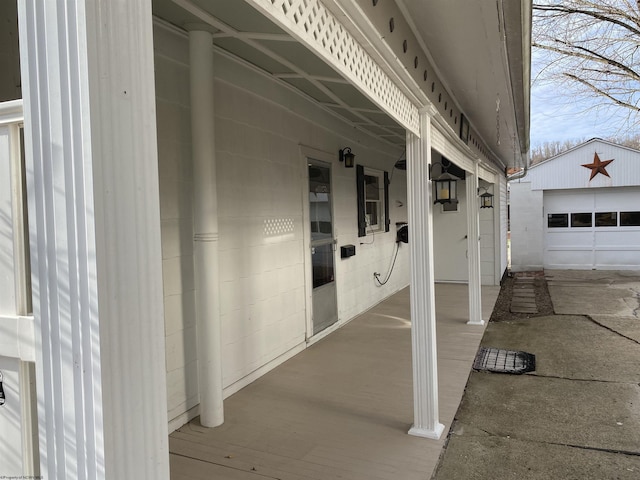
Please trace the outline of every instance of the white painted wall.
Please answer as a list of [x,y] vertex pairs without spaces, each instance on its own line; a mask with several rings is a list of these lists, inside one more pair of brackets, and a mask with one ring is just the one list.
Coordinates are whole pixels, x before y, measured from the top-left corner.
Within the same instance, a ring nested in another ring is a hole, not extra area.
[[[468,282],[467,229],[466,217],[467,213],[467,198],[465,181],[457,181],[458,210],[454,212],[446,212],[441,204],[434,205],[433,212],[434,242],[434,266],[435,278],[437,282]],[[480,218],[481,280],[482,285],[494,285],[500,280],[496,278],[496,262],[500,260],[500,254],[497,250],[495,221],[499,221],[495,215],[495,209],[479,209]],[[433,149],[432,154],[432,163],[442,162],[442,155]],[[502,251],[504,252],[506,269],[506,233]],[[490,187],[487,182],[481,180],[480,185],[484,187]],[[478,197],[470,200],[479,202]],[[504,217],[506,232],[506,213]]]
[[[336,252],[336,272],[339,323],[344,323],[409,283],[408,248],[401,246],[391,280],[383,288],[375,285],[373,271],[386,274],[395,253],[395,221],[406,221],[406,172],[394,171],[390,188],[392,231],[357,238],[355,169],[346,169],[338,161],[337,150],[350,145],[356,155],[356,162],[371,168],[390,172],[400,153],[397,149],[356,131],[311,102],[253,69],[217,53],[215,57],[216,152],[217,162],[220,245],[221,313],[225,395],[230,394],[306,346],[305,262],[309,253],[303,241],[303,202],[307,201],[307,168],[301,145],[321,150],[332,163],[335,225],[337,245],[356,244],[356,256],[341,261]],[[170,429],[187,420],[185,413],[198,404],[192,238],[192,183],[188,91],[189,70],[186,38],[157,26],[155,32],[157,104],[167,359],[167,382]]]
[[510,182],[511,223],[511,270],[515,272],[524,271],[543,270],[544,229],[543,200],[543,190],[531,191],[531,183],[520,180]]
[[467,236],[467,226],[466,222],[467,208],[465,181],[457,181],[458,210],[454,212],[445,212],[441,204],[435,204],[433,210],[434,259],[434,274],[437,282],[468,282]]

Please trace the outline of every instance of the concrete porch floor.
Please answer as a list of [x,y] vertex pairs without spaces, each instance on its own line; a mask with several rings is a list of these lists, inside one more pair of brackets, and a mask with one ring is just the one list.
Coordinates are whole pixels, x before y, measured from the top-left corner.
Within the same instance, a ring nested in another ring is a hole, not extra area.
[[[172,480],[210,479],[258,480],[263,479],[299,480],[340,478],[352,480],[403,479],[429,479],[436,465],[470,373],[471,365],[484,331],[484,326],[467,326],[468,308],[467,285],[437,284],[436,299],[440,422],[446,426],[440,440],[430,440],[406,434],[413,421],[409,289],[405,288],[232,396],[225,400],[225,424],[213,429],[202,428],[196,419],[171,434],[169,439]],[[482,286],[483,319],[488,320],[499,292],[499,286]]]

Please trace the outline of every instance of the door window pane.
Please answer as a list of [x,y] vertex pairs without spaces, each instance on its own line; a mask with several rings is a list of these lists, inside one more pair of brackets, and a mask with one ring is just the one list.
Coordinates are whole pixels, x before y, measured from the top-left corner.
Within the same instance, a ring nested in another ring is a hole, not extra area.
[[640,211],[634,211],[632,212],[620,212],[620,226],[640,226]]
[[329,244],[318,245],[312,248],[313,289],[334,281],[334,266],[333,243],[327,243]]
[[548,214],[548,228],[555,228],[568,227],[568,214]]
[[310,228],[312,241],[331,238],[332,232],[330,174],[330,168],[316,165],[311,165],[309,168],[309,185],[310,191],[309,195],[310,207]]
[[571,227],[592,227],[592,215],[589,211],[589,213],[571,213]]
[[600,212],[595,214],[595,227],[617,226],[617,212]]

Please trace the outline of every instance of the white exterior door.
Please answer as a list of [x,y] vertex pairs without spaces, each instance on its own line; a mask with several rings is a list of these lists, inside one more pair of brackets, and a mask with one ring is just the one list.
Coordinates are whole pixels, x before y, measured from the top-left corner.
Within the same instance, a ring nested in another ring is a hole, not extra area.
[[640,188],[633,187],[611,189],[606,188],[565,191],[544,191],[545,236],[544,267],[548,269],[640,269]]

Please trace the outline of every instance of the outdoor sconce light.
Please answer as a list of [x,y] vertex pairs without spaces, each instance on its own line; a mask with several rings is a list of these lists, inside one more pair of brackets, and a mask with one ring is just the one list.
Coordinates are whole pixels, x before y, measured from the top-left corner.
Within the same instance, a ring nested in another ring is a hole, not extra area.
[[[434,203],[454,203],[458,201],[457,198],[456,177],[453,175],[447,172],[449,165],[446,166],[439,162],[436,162],[429,167],[429,176],[435,185],[435,199]],[[440,165],[441,169],[441,175],[431,178],[431,171],[434,165]]]
[[[479,187],[478,190],[478,194],[480,198],[480,208],[493,208],[493,199],[494,195],[488,192],[488,189],[484,187]],[[480,190],[484,190],[484,193],[480,194]]]
[[340,162],[344,162],[345,168],[353,168],[354,164],[355,154],[353,154],[350,147],[346,147],[343,149],[339,150],[339,160]]

